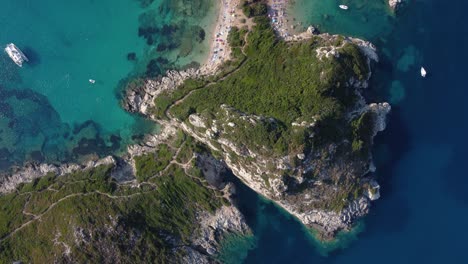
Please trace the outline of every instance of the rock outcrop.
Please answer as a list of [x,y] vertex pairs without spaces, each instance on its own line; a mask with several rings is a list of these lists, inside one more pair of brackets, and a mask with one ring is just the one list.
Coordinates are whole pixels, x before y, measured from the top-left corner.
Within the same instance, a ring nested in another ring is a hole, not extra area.
[[127,88],[122,102],[123,108],[132,113],[140,113],[144,115],[149,115],[148,110],[154,107],[154,101],[157,96],[164,92],[169,92],[179,87],[186,79],[197,79],[206,76],[214,75],[219,66],[220,65],[205,65],[199,68],[187,68],[189,69],[179,71],[175,70],[168,70],[163,77],[155,79],[135,80],[127,84]]
[[[198,154],[196,165],[202,172],[204,177],[210,185],[224,193],[224,197],[231,202],[231,206],[224,205],[213,214],[202,210],[197,217],[198,222],[200,223],[199,234],[193,236],[192,247],[202,251],[203,255],[216,256],[221,248],[222,241],[229,235],[244,236],[251,235],[252,231],[245,221],[245,219],[241,212],[234,206],[235,202],[233,196],[235,193],[235,186],[231,183],[226,182],[223,177],[226,173],[226,167],[225,163],[206,153]],[[192,260],[186,263],[193,263]]]
[[200,234],[194,238],[194,246],[203,248],[208,255],[215,255],[219,252],[221,240],[229,234],[244,235],[251,235],[251,230],[247,225],[243,216],[235,206],[224,206],[216,211],[214,215],[208,214],[206,212],[199,216],[199,220],[201,225],[200,230]]
[[69,174],[76,171],[89,169],[103,165],[116,165],[116,161],[111,155],[102,159],[95,161],[90,161],[83,165],[70,163],[58,165],[48,164],[42,164],[32,163],[28,164],[22,168],[18,169],[11,174],[7,174],[0,176],[0,194],[10,192],[14,190],[19,184],[33,181],[34,179],[42,177],[48,174],[61,175]]
[[151,107],[154,107],[154,99],[163,92],[167,91],[171,91],[175,89],[179,86],[186,80],[192,78],[205,75],[203,69],[191,68],[183,71],[170,70],[166,72],[165,76],[158,79],[137,80],[129,84],[123,102],[123,107],[130,112],[138,112],[146,115]]
[[334,236],[335,232],[338,230],[346,230],[350,228],[356,219],[366,215],[369,211],[370,205],[370,201],[364,196],[349,203],[348,206],[339,212],[317,210],[313,210],[302,213],[297,213],[292,206],[290,208],[288,205],[282,206],[287,210],[298,218],[306,225],[311,226],[318,230],[322,238],[326,239]]
[[[369,160],[355,157],[353,153],[342,151],[350,148],[350,142],[346,141],[328,144],[317,149],[311,149],[306,152],[291,153],[283,157],[272,157],[264,154],[261,147],[257,150],[251,149],[245,144],[235,141],[236,136],[234,131],[239,127],[254,126],[260,123],[276,122],[275,119],[243,113],[223,104],[219,113],[215,113],[214,120],[207,120],[199,115],[191,114],[186,123],[175,119],[168,121],[160,121],[164,124],[181,128],[188,134],[220,154],[228,167],[235,175],[256,192],[274,201],[308,226],[318,229],[324,238],[332,238],[337,231],[351,228],[356,219],[368,213],[371,200],[377,199],[379,195],[372,195],[375,188],[369,183],[374,181],[368,173],[376,170],[369,153]],[[356,109],[348,113],[350,121],[365,112],[373,112],[372,137],[385,129],[387,115],[391,108],[388,103],[377,103],[367,104],[361,94],[361,90],[367,88],[370,70],[366,80],[350,79],[347,85],[353,89],[361,100],[356,105]],[[366,56],[369,69],[372,62],[378,62],[375,46],[369,42],[354,38],[346,38],[335,35],[321,34],[319,36],[327,43],[340,43],[338,47],[332,46],[317,50],[317,56],[325,58],[340,56],[340,49],[347,43],[352,43],[358,46],[362,53]],[[150,90],[151,96],[142,95],[141,98],[151,98],[151,102],[140,104],[128,99],[130,109],[147,115],[147,105],[151,105],[159,91],[176,89],[176,85],[180,81],[173,81],[173,85],[147,86],[143,91]],[[287,41],[299,41],[313,37],[315,33],[312,27],[307,33],[290,37]],[[306,128],[313,131],[317,122],[306,123],[300,121],[293,123],[294,127]]]
[[388,2],[391,9],[395,11],[402,5],[404,1],[402,0],[389,0]]
[[389,103],[385,102],[383,103],[373,103],[369,105],[368,104],[368,109],[372,112],[374,113],[375,119],[373,133],[373,137],[375,137],[379,131],[380,132],[381,132],[385,130],[386,126],[386,117],[389,113],[391,111],[391,107]]

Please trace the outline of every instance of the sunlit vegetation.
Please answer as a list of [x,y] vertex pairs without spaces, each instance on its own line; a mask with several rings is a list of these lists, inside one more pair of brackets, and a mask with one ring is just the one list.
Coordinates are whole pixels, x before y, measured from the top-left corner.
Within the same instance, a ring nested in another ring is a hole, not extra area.
[[[296,149],[303,148],[307,143],[307,133],[302,129],[293,129],[292,123],[299,120],[311,123],[316,120],[329,137],[325,141],[343,138],[349,125],[344,116],[345,111],[354,105],[356,98],[353,87],[347,85],[351,77],[360,80],[367,78],[368,68],[366,60],[355,44],[347,43],[340,48],[340,57],[318,60],[315,50],[319,47],[333,45],[334,40],[328,41],[318,37],[302,42],[288,43],[278,40],[265,17],[255,17],[256,25],[247,36],[247,43],[244,49],[248,59],[236,72],[217,82],[195,91],[184,99],[182,103],[173,106],[169,112],[180,120],[186,120],[192,113],[215,115],[220,112],[220,105],[225,104],[243,113],[265,117],[265,120],[253,125],[238,125],[233,137],[255,149],[262,145],[278,154],[284,154]],[[230,37],[232,42],[238,45],[242,44],[241,30],[234,29]]]
[[[9,263],[20,260],[24,263],[48,263],[70,261],[81,263],[91,259],[96,262],[106,262],[116,260],[123,262],[159,262],[174,261],[182,257],[182,253],[177,250],[177,245],[188,243],[191,236],[197,229],[196,214],[201,210],[212,212],[226,202],[219,193],[202,185],[200,180],[190,178],[180,167],[171,165],[165,174],[151,180],[152,185],[134,187],[117,184],[110,174],[114,167],[104,166],[63,176],[48,175],[33,182],[19,186],[15,193],[0,196],[0,263]],[[168,153],[167,148],[158,152],[155,157]]]

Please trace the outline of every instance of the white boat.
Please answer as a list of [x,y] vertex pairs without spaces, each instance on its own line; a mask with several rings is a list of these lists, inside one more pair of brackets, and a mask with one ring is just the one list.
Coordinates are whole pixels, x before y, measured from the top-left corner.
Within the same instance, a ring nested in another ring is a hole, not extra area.
[[28,59],[18,47],[16,47],[16,45],[12,43],[10,43],[5,47],[5,51],[14,62],[20,67],[22,67],[23,63],[28,61]]
[[340,8],[344,10],[348,10],[348,6],[344,5],[339,5],[339,9]]
[[426,77],[427,73],[425,69],[423,68],[425,67],[421,67],[421,71],[420,69],[421,75],[422,77]]
[[96,82],[94,79],[89,79],[89,81],[92,85],[93,84]]

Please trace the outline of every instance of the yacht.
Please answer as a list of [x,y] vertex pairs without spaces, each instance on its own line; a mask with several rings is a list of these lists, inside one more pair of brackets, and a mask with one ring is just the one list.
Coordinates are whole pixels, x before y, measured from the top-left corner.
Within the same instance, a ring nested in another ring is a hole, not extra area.
[[20,67],[22,67],[23,63],[23,62],[28,61],[28,59],[24,54],[15,44],[11,43],[5,47],[5,51],[14,62]]
[[348,10],[348,6],[344,5],[339,5],[339,9],[340,8],[344,10]]
[[93,79],[89,79],[89,81],[91,84],[95,84],[96,81]]
[[422,77],[426,77],[427,73],[425,69],[423,68],[425,67],[421,67],[421,71],[420,69],[421,75]]

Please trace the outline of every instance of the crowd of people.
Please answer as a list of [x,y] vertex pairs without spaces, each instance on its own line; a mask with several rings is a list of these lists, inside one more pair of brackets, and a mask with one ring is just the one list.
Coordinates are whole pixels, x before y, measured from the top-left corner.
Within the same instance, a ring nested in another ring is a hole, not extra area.
[[230,30],[232,26],[234,26],[236,19],[236,10],[239,4],[239,0],[222,0],[220,12],[214,34],[213,41],[211,48],[211,52],[209,60],[209,66],[216,67],[229,58],[230,50],[227,41],[227,37]]
[[288,0],[270,0],[269,3],[269,7],[268,16],[271,20],[273,26],[276,31],[281,37],[285,38],[289,36],[290,36],[290,34],[288,30],[288,23],[289,21],[287,11],[288,3],[289,5]]

